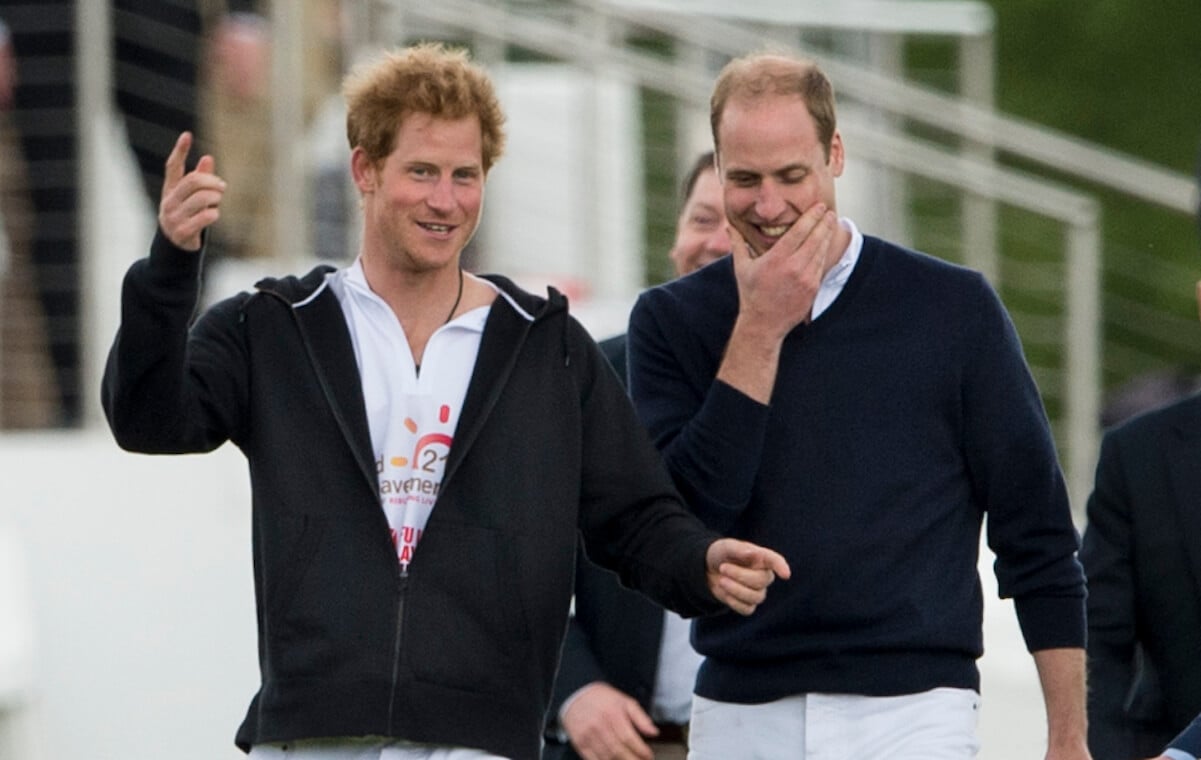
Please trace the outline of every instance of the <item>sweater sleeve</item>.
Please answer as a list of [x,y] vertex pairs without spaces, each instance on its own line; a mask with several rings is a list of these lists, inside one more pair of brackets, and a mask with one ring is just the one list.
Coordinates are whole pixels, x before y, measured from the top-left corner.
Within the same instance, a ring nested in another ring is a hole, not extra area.
[[198,301],[200,254],[179,249],[159,233],[153,241],[149,257],[135,262],[125,276],[121,301],[121,323],[109,354],[102,383],[102,404],[113,435],[123,449],[145,453],[183,453],[211,451],[236,434],[247,383],[239,317],[240,305],[245,295],[227,300],[212,307],[190,328],[190,321]]
[[976,499],[987,511],[987,541],[997,556],[995,568],[1000,596],[1014,599],[1019,623],[1029,650],[1085,646],[1084,575],[1077,559],[1078,535],[1073,524],[1065,484],[1041,398],[1024,358],[1016,330],[995,292],[978,274],[963,309],[967,326],[962,336],[966,360],[962,388],[965,455]]
[[711,528],[727,533],[750,502],[766,435],[769,407],[759,403],[729,385],[714,379],[681,355],[673,318],[666,313],[667,298],[654,291],[646,292],[636,302],[629,323],[628,351],[630,391],[639,415],[661,453],[674,482],[691,509]]

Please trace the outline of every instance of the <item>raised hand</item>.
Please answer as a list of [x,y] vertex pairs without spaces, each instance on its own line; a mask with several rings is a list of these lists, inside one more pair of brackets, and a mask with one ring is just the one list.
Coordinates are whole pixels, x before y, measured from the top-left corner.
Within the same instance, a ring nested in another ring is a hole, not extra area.
[[807,209],[767,251],[756,253],[731,224],[730,233],[740,300],[739,320],[752,321],[779,340],[798,324],[808,319],[825,271],[831,242],[834,238],[837,225],[837,215],[822,202]]
[[780,351],[785,336],[797,325],[809,319],[826,267],[827,257],[839,255],[829,251],[838,225],[836,214],[823,203],[818,203],[806,210],[766,252],[756,253],[731,224],[729,229],[739,300],[739,312],[717,378],[760,403],[769,404],[775,383]]
[[176,246],[183,249],[195,251],[201,248],[203,230],[219,219],[219,205],[226,187],[226,182],[214,173],[215,163],[212,155],[205,155],[200,158],[195,169],[185,173],[185,163],[193,141],[192,133],[186,131],[181,134],[166,161],[165,174],[158,216],[159,225],[164,235]]

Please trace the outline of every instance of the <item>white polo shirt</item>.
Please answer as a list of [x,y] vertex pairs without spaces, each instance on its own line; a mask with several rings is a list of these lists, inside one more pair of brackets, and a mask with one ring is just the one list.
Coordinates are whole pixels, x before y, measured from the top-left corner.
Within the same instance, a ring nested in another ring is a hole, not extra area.
[[435,504],[459,416],[478,353],[483,328],[489,312],[488,305],[470,310],[437,329],[426,343],[420,371],[413,358],[402,324],[385,301],[369,288],[359,259],[350,266],[330,275],[329,285],[340,301],[349,330],[360,374],[378,480],[380,502],[386,516],[401,567],[409,565]]

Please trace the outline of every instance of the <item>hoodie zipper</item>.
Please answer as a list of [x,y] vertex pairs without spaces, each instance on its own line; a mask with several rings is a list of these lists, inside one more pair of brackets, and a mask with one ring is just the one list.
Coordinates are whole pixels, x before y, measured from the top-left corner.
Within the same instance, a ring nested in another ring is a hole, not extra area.
[[401,566],[398,575],[398,595],[391,681],[391,686],[388,710],[388,727],[390,736],[395,734],[395,728],[393,724],[399,678],[403,632],[404,613],[407,587],[409,580],[408,566]]
[[[389,734],[396,734],[394,713],[398,699],[405,605],[409,580],[408,565],[402,565],[398,571],[397,598],[392,669],[387,722]],[[277,291],[255,285],[258,291],[284,302],[289,308],[295,321],[302,340],[317,370],[317,374],[322,390],[344,433],[348,430],[348,423],[342,419],[334,400],[334,396],[312,353],[307,334],[295,312],[295,303]],[[566,299],[551,287],[543,308],[529,321],[537,322],[551,312],[566,308]],[[564,366],[571,366],[571,354],[565,321],[561,336]],[[310,300],[325,286],[321,285],[304,300]],[[442,484],[443,490],[452,472],[446,471]]]

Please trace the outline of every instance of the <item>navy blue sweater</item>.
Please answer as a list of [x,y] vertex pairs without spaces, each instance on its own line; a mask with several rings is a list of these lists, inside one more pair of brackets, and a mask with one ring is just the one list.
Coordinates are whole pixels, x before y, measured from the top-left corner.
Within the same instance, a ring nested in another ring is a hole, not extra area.
[[752,704],[810,691],[880,695],[909,694],[940,686],[980,688],[976,660],[982,653],[982,594],[976,569],[981,526],[986,514],[988,543],[997,554],[996,572],[1002,597],[1013,597],[1029,649],[1084,646],[1084,578],[1075,556],[1078,542],[1045,413],[1010,319],[987,281],[972,271],[865,236],[862,254],[841,295],[815,322],[797,327],[785,340],[772,402],[765,407],[715,378],[739,305],[732,263],[728,257],[695,273],[642,293],[631,316],[629,335],[630,384],[635,403],[687,501],[712,528],[777,549],[791,562],[793,579],[775,584],[765,603],[749,618],[727,615],[697,622],[693,642],[705,657],[696,693],[708,698]]

